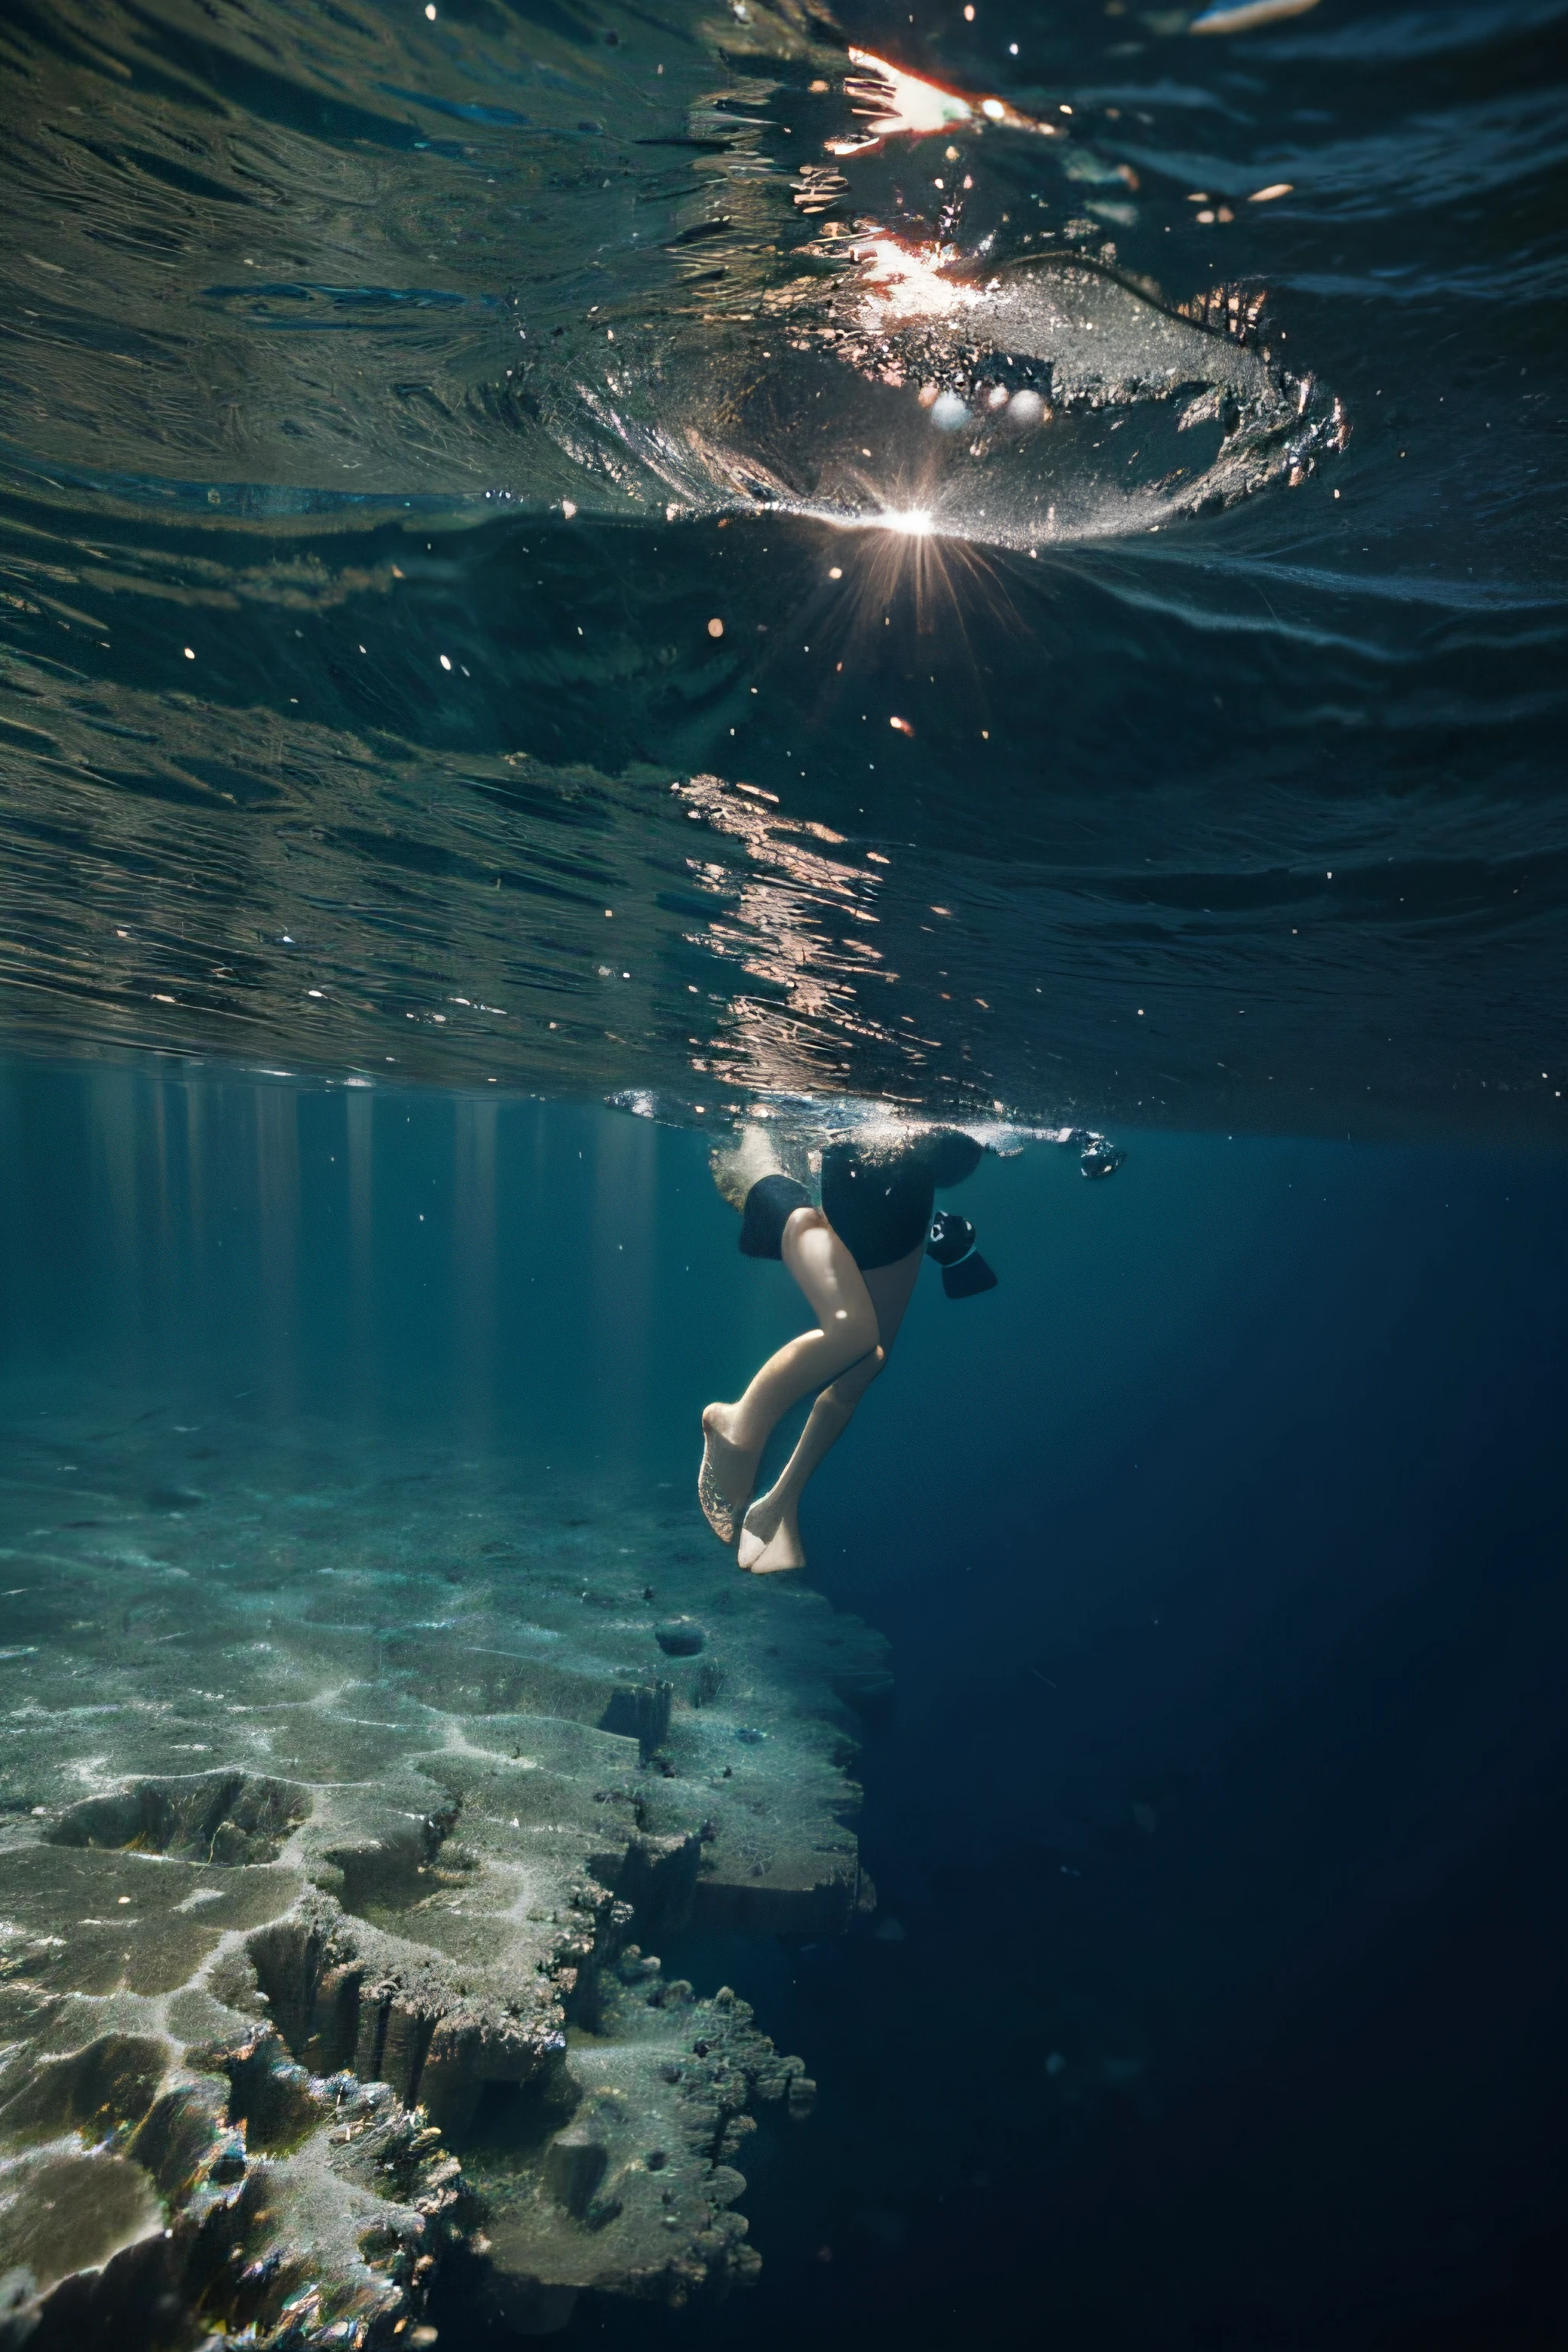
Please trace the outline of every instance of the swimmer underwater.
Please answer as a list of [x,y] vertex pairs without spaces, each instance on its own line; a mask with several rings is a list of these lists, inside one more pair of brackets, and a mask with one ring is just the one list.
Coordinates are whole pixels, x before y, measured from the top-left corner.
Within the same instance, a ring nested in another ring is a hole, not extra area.
[[[820,1200],[783,1165],[768,1133],[749,1125],[732,1150],[713,1155],[713,1175],[720,1192],[742,1214],[739,1248],[749,1256],[783,1260],[816,1318],[816,1327],[784,1345],[760,1368],[738,1401],[707,1405],[698,1498],[710,1525],[724,1544],[736,1543],[740,1569],[758,1574],[805,1568],[798,1510],[805,1485],[847,1426],[865,1392],[882,1370],[905,1315],[923,1255],[941,1264],[949,1297],[970,1297],[994,1286],[996,1277],[973,1246],[973,1226],[950,1212],[933,1216],[935,1192],[961,1183],[978,1166],[984,1148],[966,1132],[944,1126],[864,1131],[828,1143],[807,1163],[820,1161]],[[751,1500],[762,1453],[782,1415],[814,1390],[816,1399],[789,1461],[770,1491]]]

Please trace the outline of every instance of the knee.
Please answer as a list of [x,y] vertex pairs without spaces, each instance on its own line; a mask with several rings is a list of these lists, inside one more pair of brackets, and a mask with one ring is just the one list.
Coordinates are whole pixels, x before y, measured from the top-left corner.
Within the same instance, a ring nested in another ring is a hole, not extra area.
[[859,1400],[882,1370],[886,1362],[886,1351],[879,1343],[847,1370],[834,1385],[847,1413],[852,1412]]
[[840,1308],[826,1325],[827,1335],[834,1344],[845,1370],[875,1354],[881,1357],[876,1318],[869,1308]]

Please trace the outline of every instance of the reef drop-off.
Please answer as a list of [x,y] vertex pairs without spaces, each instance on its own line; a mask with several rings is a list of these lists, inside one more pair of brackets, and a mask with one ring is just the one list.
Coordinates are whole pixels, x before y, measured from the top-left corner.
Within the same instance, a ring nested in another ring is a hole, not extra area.
[[563,2326],[585,2288],[679,2303],[753,2274],[734,2159],[761,2102],[803,2117],[815,2093],[801,2060],[780,2055],[729,1987],[704,2000],[661,1970],[656,1939],[687,1927],[829,1933],[870,1904],[850,1829],[857,1722],[889,1691],[885,1644],[805,1588],[740,1578],[669,1504],[556,1486],[438,1454],[203,1413],[198,1432],[166,1405],[77,1399],[15,1444],[5,1487],[4,1929],[0,1929],[0,2346],[229,2344],[374,2347],[408,2340],[440,2265],[455,2257],[476,2299],[530,2333]]

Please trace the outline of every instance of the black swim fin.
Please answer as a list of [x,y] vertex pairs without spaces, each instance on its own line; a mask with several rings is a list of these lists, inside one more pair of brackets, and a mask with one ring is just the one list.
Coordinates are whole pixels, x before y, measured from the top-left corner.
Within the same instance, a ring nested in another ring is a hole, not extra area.
[[947,1297],[955,1299],[977,1296],[997,1286],[998,1277],[979,1252],[972,1250],[959,1264],[942,1267],[942,1285]]

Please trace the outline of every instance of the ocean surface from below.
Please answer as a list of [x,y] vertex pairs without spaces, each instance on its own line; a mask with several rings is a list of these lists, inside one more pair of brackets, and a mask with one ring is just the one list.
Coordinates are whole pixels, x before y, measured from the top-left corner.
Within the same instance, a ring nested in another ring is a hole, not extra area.
[[[6,435],[0,481],[5,1034],[41,1055],[130,1051],[578,1096],[647,1086],[700,1122],[759,1091],[846,1092],[1053,1123],[1558,1141],[1563,1131],[1563,8],[1344,6],[1194,40],[1191,12],[1017,10],[933,26],[886,9],[550,13],[186,8],[11,10],[4,27]],[[1280,387],[1318,436],[1290,457]],[[996,307],[1050,291],[1027,332]]]

